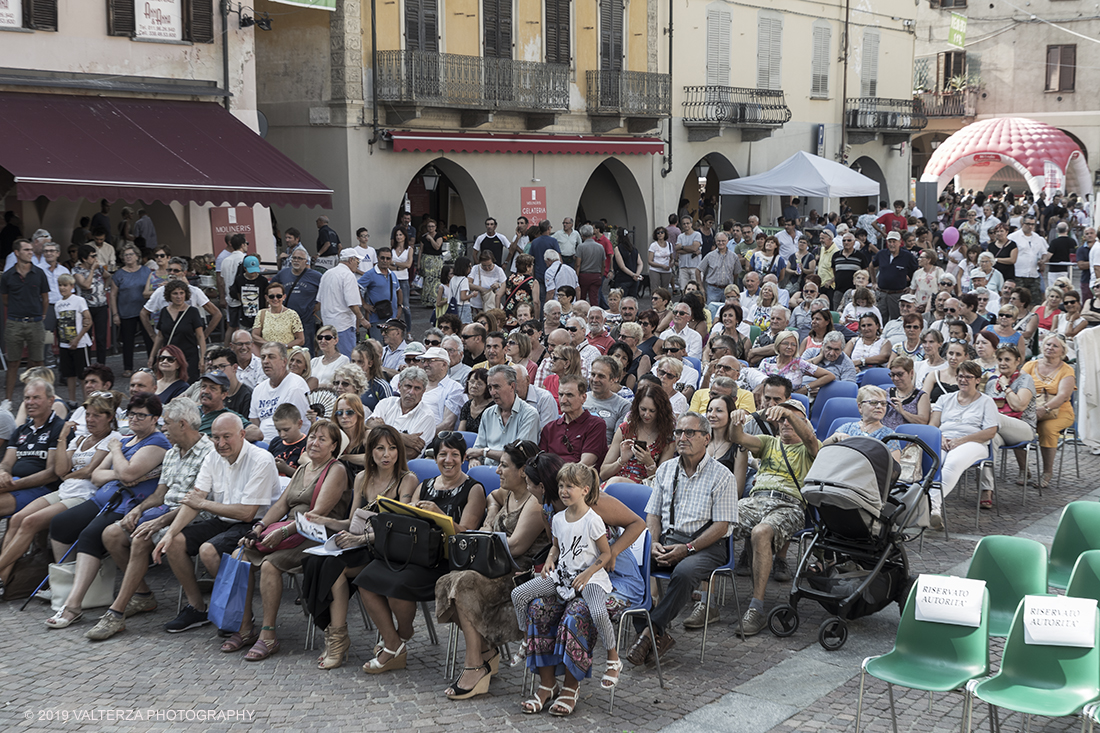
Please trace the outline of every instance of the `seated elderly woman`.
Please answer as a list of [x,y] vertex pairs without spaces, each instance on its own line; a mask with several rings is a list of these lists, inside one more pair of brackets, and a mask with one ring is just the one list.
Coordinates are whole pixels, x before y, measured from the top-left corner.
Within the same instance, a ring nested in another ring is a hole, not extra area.
[[[395,572],[385,560],[375,559],[354,579],[364,606],[377,627],[382,638],[374,657],[362,669],[369,674],[377,674],[406,667],[407,645],[412,636],[417,603],[434,598],[437,581],[449,571],[445,560],[433,569],[412,565]],[[418,484],[409,503],[422,509],[450,516],[457,532],[476,530],[481,524],[487,503],[484,486],[463,472],[462,465],[466,451],[465,440],[458,432],[445,432],[433,441],[436,463],[441,475]]]
[[36,535],[48,527],[53,517],[88,500],[98,488],[91,480],[92,474],[108,455],[108,444],[122,437],[116,430],[116,410],[122,399],[122,394],[117,392],[97,392],[89,395],[83,405],[89,434],[80,439],[75,436],[76,424],[68,421],[62,426],[54,455],[54,472],[61,481],[58,490],[34,499],[10,518],[0,554],[0,598],[3,598],[3,586],[10,578],[16,562],[31,545]]
[[[777,352],[776,356],[765,358],[758,367],[763,374],[783,376],[791,381],[794,391],[803,394],[814,392],[822,386],[835,380],[835,375],[831,372],[797,356],[798,348],[798,333],[785,330],[776,335],[774,343]],[[807,381],[805,377],[813,377],[813,381]]]
[[[324,557],[308,555],[303,558],[303,603],[316,625],[325,631],[325,649],[318,661],[318,669],[332,669],[343,665],[350,643],[347,627],[347,614],[350,598],[349,580],[357,576],[374,558],[368,523],[353,533],[351,527],[358,511],[376,512],[379,497],[385,497],[407,503],[412,501],[417,483],[416,476],[408,470],[404,444],[395,428],[387,425],[372,429],[366,439],[366,464],[355,480],[348,517],[342,520],[308,512],[305,517],[337,532],[335,541],[339,546],[353,548],[337,556]],[[365,519],[364,513],[360,512],[360,521]]]
[[[1036,414],[1035,383],[1030,375],[1021,371],[1022,356],[1014,345],[1000,346],[996,351],[997,373],[987,381],[985,390],[987,395],[993,399],[1000,414],[998,431],[992,442],[995,452],[1003,446],[1029,442],[1034,439],[1037,419]],[[991,474],[982,488],[981,507],[992,508],[993,481]],[[1020,476],[1018,482],[1021,486],[1025,478],[1027,453],[1023,450],[1015,450]]]
[[[338,395],[353,394],[360,397],[360,401],[369,408],[366,392],[369,385],[369,379],[362,369],[354,364],[346,364],[334,370],[332,381],[332,388]],[[333,419],[333,415],[325,415],[328,419]],[[387,382],[387,391],[389,387]]]
[[[240,542],[245,549],[243,558],[252,565],[246,599],[246,609],[251,609],[255,586],[255,575],[259,572],[263,611],[262,626],[257,633],[251,614],[246,614],[239,629],[221,647],[222,652],[233,652],[251,646],[245,657],[245,661],[258,661],[268,658],[280,649],[275,626],[283,589],[282,573],[295,571],[301,567],[306,548],[319,544],[303,537],[296,531],[295,520],[300,513],[312,512],[315,517],[336,518],[346,516],[349,499],[347,472],[338,459],[346,439],[335,422],[321,418],[310,427],[299,467],[281,496]],[[276,524],[284,518],[289,521]]]
[[[591,676],[593,650],[600,635],[591,610],[579,592],[572,600],[562,600],[558,595],[529,598],[518,588],[511,593],[518,619],[525,619],[525,639],[521,653],[526,656],[528,669],[539,675],[539,687],[534,698],[521,703],[524,713],[537,713],[555,697],[550,714],[567,715],[572,713],[578,701],[580,681]],[[567,508],[559,495],[559,485],[592,488],[597,498],[590,508],[604,523],[611,548],[611,562],[605,567],[610,577],[612,591],[607,594],[604,612],[611,623],[616,622],[624,610],[639,603],[644,596],[645,586],[638,564],[629,548],[645,529],[645,522],[620,501],[587,484],[596,481],[593,471],[578,464],[564,465],[557,455],[541,453],[534,460],[527,463],[524,469],[529,493],[542,504],[546,532],[549,536],[553,517]],[[600,685],[607,689],[617,684],[622,663],[609,661]],[[614,649],[615,639],[601,639],[606,649]],[[555,677],[564,674],[564,683],[559,688]]]
[[349,357],[342,354],[337,350],[337,336],[335,328],[329,325],[325,325],[317,328],[316,337],[320,354],[311,360],[311,373],[320,387],[327,387],[331,386],[335,370],[344,365],[350,363]]
[[996,434],[999,424],[999,418],[996,405],[992,399],[978,391],[983,369],[976,362],[967,360],[960,363],[955,374],[959,390],[943,394],[933,405],[930,424],[941,430],[943,457],[941,491],[932,490],[930,494],[931,506],[931,524],[934,529],[942,529],[942,501],[954,488],[962,474],[975,463],[988,455],[988,444]]
[[162,412],[161,403],[155,394],[140,394],[130,398],[127,416],[132,435],[108,443],[108,456],[92,474],[91,481],[99,487],[90,499],[54,517],[50,525],[50,538],[64,547],[77,542],[76,568],[72,589],[59,611],[45,623],[49,628],[64,629],[83,618],[82,601],[108,551],[102,541],[103,530],[109,525],[122,519],[127,513],[155,491],[164,455],[170,447],[169,441],[156,427]]
[[[834,433],[823,441],[823,445],[835,444],[853,436],[863,436],[881,439],[892,433],[892,429],[882,423],[889,404],[889,394],[879,386],[865,385],[857,392],[857,402],[861,420],[841,424]],[[901,447],[897,440],[890,440],[888,445],[895,460],[901,460]]]
[[1061,335],[1052,333],[1046,336],[1041,342],[1041,356],[1027,363],[1022,371],[1032,377],[1035,385],[1037,428],[1043,465],[1040,486],[1045,489],[1050,483],[1060,433],[1072,424],[1074,419],[1074,410],[1071,400],[1076,384],[1074,369],[1064,361],[1068,350]]
[[931,414],[930,396],[916,384],[914,377],[914,362],[909,356],[894,356],[890,363],[890,375],[893,385],[889,392],[889,404],[885,415],[882,419],[883,424],[892,430],[904,424],[910,423],[927,425]]
[[656,363],[656,367],[653,373],[659,380],[667,398],[670,400],[675,418],[687,411],[689,403],[686,397],[675,387],[680,381],[683,370],[683,365],[681,361],[668,357],[661,357]]
[[[473,570],[453,571],[440,578],[435,587],[437,620],[442,623],[457,622],[465,640],[464,670],[445,692],[450,699],[464,699],[487,693],[492,675],[499,669],[499,652],[492,651],[500,645],[521,640],[524,634],[518,627],[510,594],[514,584],[511,574],[491,580]],[[510,551],[520,571],[530,570],[549,545],[540,503],[529,491],[524,466],[539,453],[536,443],[524,440],[505,445],[497,472],[501,479],[501,488],[489,494],[487,514],[480,530],[505,533]]]

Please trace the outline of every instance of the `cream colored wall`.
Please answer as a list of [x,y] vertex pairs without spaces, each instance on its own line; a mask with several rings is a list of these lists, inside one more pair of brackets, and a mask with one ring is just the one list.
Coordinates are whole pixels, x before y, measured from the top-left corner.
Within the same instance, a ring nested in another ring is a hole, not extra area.
[[442,52],[462,55],[481,56],[482,35],[479,0],[438,0],[440,8],[440,22],[443,35]]
[[513,58],[524,61],[539,62],[544,61],[544,12],[541,0],[517,0],[515,10],[515,33]]
[[646,72],[650,54],[647,29],[647,5],[645,0],[628,0],[625,10],[624,19],[624,29],[627,37],[623,40],[626,53],[626,70]]

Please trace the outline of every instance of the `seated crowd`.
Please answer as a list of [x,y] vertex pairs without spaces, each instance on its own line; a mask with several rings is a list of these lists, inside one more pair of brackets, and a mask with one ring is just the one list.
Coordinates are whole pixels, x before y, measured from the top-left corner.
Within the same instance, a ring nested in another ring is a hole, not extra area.
[[[932,498],[932,526],[942,526],[942,504],[965,470],[995,447],[1039,440],[1043,486],[1049,485],[1060,432],[1072,423],[1074,291],[1050,287],[1044,306],[1029,311],[1030,291],[1005,281],[993,313],[984,287],[960,294],[947,278],[930,292],[875,292],[844,231],[844,250],[821,237],[836,269],[775,268],[775,244],[767,238],[743,260],[760,265],[724,288],[689,278],[678,299],[664,286],[652,291],[652,309],[612,288],[607,309],[577,299],[577,287],[563,284],[541,308],[524,301],[481,311],[466,323],[450,312],[410,343],[405,319],[377,323],[380,336],[341,354],[336,328],[317,327],[317,354],[242,330],[205,350],[200,365],[174,346],[160,347],[155,369],[134,371],[127,396],[115,390],[112,370],[96,363],[83,372],[84,403],[70,415],[47,369],[27,376],[18,424],[10,429],[0,471],[0,515],[12,515],[0,552],[0,591],[36,535],[47,529],[57,559],[75,544],[74,585],[46,626],[61,630],[82,620],[84,596],[108,553],[123,574],[118,595],[86,637],[103,641],[125,630],[127,618],[159,607],[144,577],[150,565],[167,561],[187,601],[165,630],[175,634],[210,623],[196,568],[216,577],[223,555],[237,550],[253,570],[241,627],[221,630],[220,649],[259,662],[280,650],[277,628],[284,573],[302,574],[301,602],[326,639],[317,668],[336,669],[348,658],[350,596],[356,592],[381,636],[363,672],[377,675],[407,666],[418,603],[434,600],[437,620],[456,623],[466,642],[461,670],[445,694],[458,700],[484,693],[501,667],[500,647],[516,641],[539,685],[523,711],[569,715],[577,705],[580,682],[591,675],[597,642],[607,654],[599,685],[613,688],[623,667],[612,624],[646,593],[635,542],[649,529],[652,567],[670,578],[647,623],[635,615],[635,637],[621,655],[637,666],[673,648],[672,623],[696,630],[719,617],[703,581],[728,560],[732,540],[745,542],[738,572],[752,577],[752,597],[738,628],[747,637],[766,627],[764,600],[768,579],[789,580],[788,544],[805,523],[800,486],[821,446],[861,435],[883,437],[905,423],[937,426],[942,433],[943,482]],[[500,531],[527,583],[439,567],[395,567],[381,558],[363,513],[376,512],[383,497],[449,516],[457,531]],[[805,406],[877,366],[890,375],[857,391],[858,412],[821,443]],[[346,552],[331,557],[306,554],[317,543],[297,533],[298,515],[327,528]],[[643,519],[605,488],[615,484],[645,485],[649,496]],[[434,460],[439,475],[421,481],[409,466],[415,457]],[[491,466],[500,482],[489,491],[468,470]],[[981,475],[982,507],[994,506],[992,474]],[[1017,450],[1021,482],[1027,480],[1025,454]],[[904,470],[907,456],[892,440],[890,446]],[[261,608],[258,620],[250,611],[257,586]]]

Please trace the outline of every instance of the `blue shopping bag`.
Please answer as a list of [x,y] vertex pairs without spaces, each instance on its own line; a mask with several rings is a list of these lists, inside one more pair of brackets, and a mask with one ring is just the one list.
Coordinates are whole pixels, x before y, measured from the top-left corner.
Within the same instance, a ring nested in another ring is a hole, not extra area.
[[[251,564],[228,554],[223,553],[220,567],[214,585],[209,606],[208,619],[219,629],[227,631],[238,631],[244,616]],[[243,551],[238,549],[237,554]]]

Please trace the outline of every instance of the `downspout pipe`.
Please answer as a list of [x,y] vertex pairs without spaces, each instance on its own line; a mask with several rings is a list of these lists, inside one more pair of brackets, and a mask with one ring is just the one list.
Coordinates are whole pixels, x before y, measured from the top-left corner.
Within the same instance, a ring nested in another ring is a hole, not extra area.
[[371,77],[372,83],[371,91],[373,120],[372,125],[372,135],[368,142],[368,146],[372,146],[379,141],[379,112],[377,94],[377,84],[378,78],[377,74],[378,62],[376,8],[376,0],[371,0],[370,4],[372,59]]
[[846,108],[847,98],[848,67],[850,52],[850,0],[845,1],[844,39],[842,60],[843,64],[842,79],[841,115],[841,132],[838,159],[841,163],[847,165],[846,157],[847,139],[847,112]]
[[223,86],[225,91],[224,104],[227,111],[230,109],[230,99],[231,95],[230,90],[229,57],[228,36],[229,0],[224,0],[221,4],[221,13],[223,25],[222,33],[223,73]]
[[[669,0],[668,13],[669,14],[667,31],[668,35],[668,73],[670,77],[670,98],[672,94],[673,62],[673,22],[674,0]],[[672,171],[672,110],[670,110],[670,115],[668,119],[668,125],[666,145],[666,154],[665,158],[666,164],[660,171],[663,179]]]

